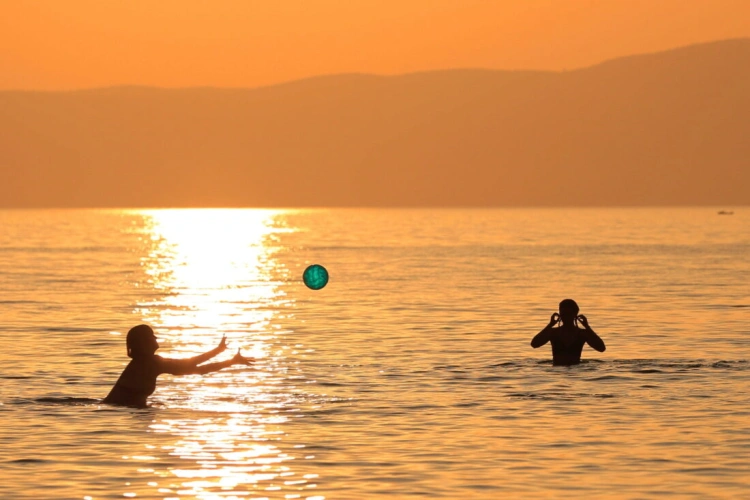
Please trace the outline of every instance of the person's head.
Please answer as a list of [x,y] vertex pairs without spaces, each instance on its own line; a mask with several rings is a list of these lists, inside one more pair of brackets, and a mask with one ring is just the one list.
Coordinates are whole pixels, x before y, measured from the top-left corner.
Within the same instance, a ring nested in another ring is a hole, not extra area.
[[561,320],[565,324],[573,324],[577,315],[578,317],[579,308],[577,304],[574,300],[570,299],[565,299],[559,303],[559,312]]
[[153,355],[159,346],[152,328],[147,325],[143,324],[134,327],[129,330],[126,339],[127,353],[129,357],[134,359],[140,357]]

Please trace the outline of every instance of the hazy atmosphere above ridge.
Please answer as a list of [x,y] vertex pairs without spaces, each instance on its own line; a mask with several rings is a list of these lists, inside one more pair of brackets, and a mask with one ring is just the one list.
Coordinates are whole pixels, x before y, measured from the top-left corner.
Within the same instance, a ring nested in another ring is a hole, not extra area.
[[622,56],[648,53],[713,41],[750,37],[750,3],[746,0],[554,0],[313,0],[305,1],[225,0],[130,0],[126,2],[103,2],[99,0],[69,0],[45,2],[5,2],[0,19],[0,90],[65,90],[126,85],[169,87],[257,87],[322,75],[349,73],[398,74],[441,69],[482,68],[501,70],[559,70],[581,68]]
[[0,38],[0,160],[5,182],[0,186],[3,207],[338,206],[461,206],[748,205],[750,118],[750,3],[736,0],[651,2],[635,0],[545,2],[541,0],[361,2],[318,0],[300,5],[232,0],[107,3],[88,0],[53,3],[17,3],[6,7]]

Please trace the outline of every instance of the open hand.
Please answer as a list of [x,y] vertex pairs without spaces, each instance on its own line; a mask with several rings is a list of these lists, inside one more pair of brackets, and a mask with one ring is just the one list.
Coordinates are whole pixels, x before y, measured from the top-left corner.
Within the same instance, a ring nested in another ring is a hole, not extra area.
[[588,329],[590,328],[588,322],[587,318],[583,315],[579,315],[576,319],[584,328]]
[[222,352],[227,349],[226,338],[225,334],[222,338],[220,343],[218,347],[217,348],[218,352]]
[[255,358],[247,358],[241,355],[239,348],[237,352],[235,355],[232,359],[232,363],[235,364],[242,364],[249,365],[255,362]]
[[549,326],[553,326],[559,323],[560,319],[560,315],[556,312],[551,315]]

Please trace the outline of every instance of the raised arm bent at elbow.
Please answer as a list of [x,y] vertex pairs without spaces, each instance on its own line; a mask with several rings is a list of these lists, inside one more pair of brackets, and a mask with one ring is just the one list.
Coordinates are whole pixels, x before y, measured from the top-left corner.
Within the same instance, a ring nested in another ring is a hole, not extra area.
[[536,348],[541,347],[550,341],[553,328],[559,321],[560,317],[558,313],[553,313],[550,320],[549,324],[541,331],[536,335],[535,335],[531,341],[531,347]]
[[207,352],[185,360],[191,363],[195,366],[205,362],[223,352],[227,349],[226,340],[226,336],[223,336],[221,340],[219,345],[215,348]]
[[591,347],[596,350],[603,353],[606,349],[605,343],[603,341],[589,325],[587,319],[584,315],[579,315],[577,318],[580,323],[584,326],[584,332],[586,343]]

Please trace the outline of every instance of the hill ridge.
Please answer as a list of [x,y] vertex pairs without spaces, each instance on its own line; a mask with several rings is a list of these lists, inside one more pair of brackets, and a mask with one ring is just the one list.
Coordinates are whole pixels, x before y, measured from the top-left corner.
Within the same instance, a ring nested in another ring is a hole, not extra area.
[[82,206],[433,206],[750,205],[750,144],[746,139],[750,132],[750,39],[738,39],[607,61],[580,71],[538,72],[461,69],[388,76],[353,74],[343,77],[333,75],[250,89],[123,87],[60,92],[0,92],[0,164],[6,180],[0,187],[0,207]]

